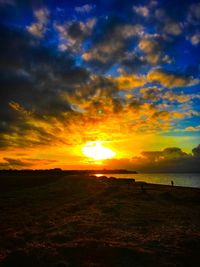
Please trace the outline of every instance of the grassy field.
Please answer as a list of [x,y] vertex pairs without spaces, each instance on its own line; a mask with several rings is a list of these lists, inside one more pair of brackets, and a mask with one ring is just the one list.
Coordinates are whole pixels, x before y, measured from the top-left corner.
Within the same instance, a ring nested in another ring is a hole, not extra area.
[[86,176],[67,176],[51,174],[24,174],[1,175],[0,180],[0,266],[27,267],[60,266],[101,267],[105,266],[164,267],[200,266],[200,189],[196,189],[146,184],[142,191],[140,182],[129,185],[124,182],[120,182],[114,179],[102,179]]

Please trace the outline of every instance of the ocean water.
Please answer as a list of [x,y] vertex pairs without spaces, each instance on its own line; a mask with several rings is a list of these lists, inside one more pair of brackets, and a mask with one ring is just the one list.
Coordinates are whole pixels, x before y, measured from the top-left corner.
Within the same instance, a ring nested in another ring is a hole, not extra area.
[[129,178],[133,178],[137,181],[143,181],[149,183],[162,184],[167,185],[171,185],[171,181],[173,180],[175,186],[193,187],[200,188],[200,174],[198,173],[141,173],[137,174],[96,174],[97,177],[104,175],[108,177],[125,178],[123,179]]

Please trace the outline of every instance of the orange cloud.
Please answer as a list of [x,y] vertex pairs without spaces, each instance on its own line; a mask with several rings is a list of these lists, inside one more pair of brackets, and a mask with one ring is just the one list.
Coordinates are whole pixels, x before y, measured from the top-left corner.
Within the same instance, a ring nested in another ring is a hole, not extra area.
[[200,131],[200,125],[196,126],[190,126],[185,128],[184,130],[190,132],[190,131],[193,132]]
[[144,76],[130,75],[121,75],[123,76],[114,77],[110,77],[109,80],[116,84],[119,90],[128,89],[132,89],[136,87],[142,86],[146,84],[146,80]]
[[173,88],[180,87],[191,86],[199,83],[199,79],[195,79],[191,77],[185,77],[185,76],[167,72],[160,69],[154,69],[149,72],[147,76],[147,80],[150,82],[156,82],[163,86],[167,88]]

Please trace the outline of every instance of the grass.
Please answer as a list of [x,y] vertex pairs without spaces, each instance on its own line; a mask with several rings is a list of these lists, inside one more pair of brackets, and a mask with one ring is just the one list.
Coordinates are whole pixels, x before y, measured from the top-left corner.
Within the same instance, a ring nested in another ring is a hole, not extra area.
[[172,267],[200,266],[199,252],[200,248],[200,211],[199,207],[200,199],[200,189],[196,189],[147,184],[144,186],[145,190],[141,190],[141,185],[135,182],[130,186],[125,183],[119,183],[114,180],[102,179],[85,176],[68,176],[48,174],[32,174],[28,177],[19,173],[5,176],[0,178],[0,266],[35,266],[39,267],[46,266],[124,266],[149,267],[153,266]]

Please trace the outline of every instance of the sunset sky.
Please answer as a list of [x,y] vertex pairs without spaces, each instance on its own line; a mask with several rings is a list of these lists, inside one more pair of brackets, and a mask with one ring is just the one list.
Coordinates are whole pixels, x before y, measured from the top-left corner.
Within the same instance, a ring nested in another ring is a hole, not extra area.
[[200,151],[200,82],[199,78],[200,68],[200,1],[182,0],[132,1],[128,0],[70,1],[51,0],[47,1],[0,0],[0,122],[0,169],[14,168],[18,169],[37,168],[47,169],[59,167],[64,169],[121,168],[144,170],[153,163],[159,163],[161,171],[179,164],[181,170],[182,166],[198,166]]

